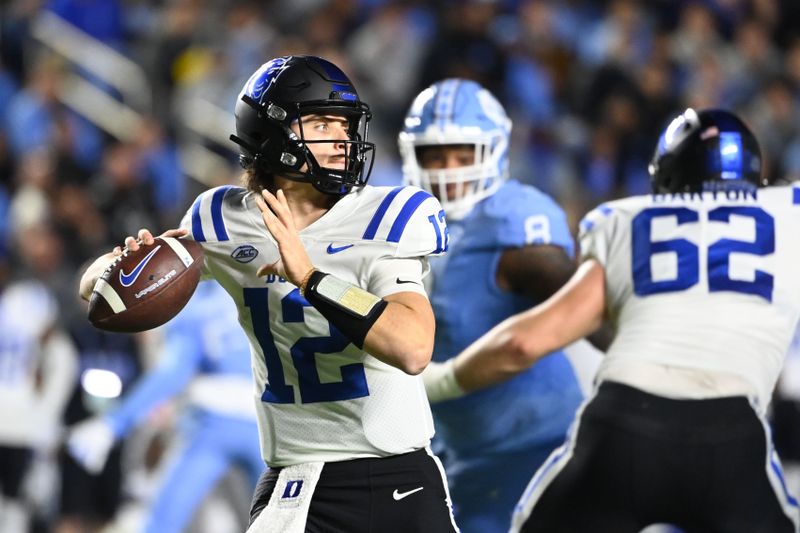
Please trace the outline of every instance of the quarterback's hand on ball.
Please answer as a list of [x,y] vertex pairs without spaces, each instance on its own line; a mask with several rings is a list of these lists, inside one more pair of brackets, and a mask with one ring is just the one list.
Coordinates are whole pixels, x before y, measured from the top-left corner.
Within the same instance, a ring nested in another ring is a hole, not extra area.
[[262,190],[262,198],[256,197],[256,202],[261,212],[265,225],[277,242],[281,258],[274,263],[261,266],[257,271],[257,275],[277,274],[298,286],[313,267],[309,257],[301,241],[293,220],[292,214],[285,196],[282,190],[278,190],[276,196],[266,190]]
[[[138,239],[132,236],[127,236],[124,242],[125,248],[117,246],[110,252],[99,257],[89,266],[83,275],[80,282],[79,289],[80,296],[87,301],[90,299],[93,289],[98,278],[102,275],[106,268],[110,265],[127,250],[134,251],[138,250],[141,244],[151,244],[155,241],[152,233],[146,229],[140,229],[138,233]],[[178,238],[188,235],[188,230],[184,229],[170,229],[163,233],[160,237],[174,237]]]
[[[137,238],[129,236],[124,240],[125,249],[132,251],[138,250],[141,244],[150,245],[154,243],[154,237],[149,230],[144,228],[139,230]],[[167,237],[179,238],[188,235],[188,230],[180,228],[176,229],[170,229],[158,236],[162,238]],[[118,246],[111,252],[117,255],[121,255],[125,251]]]

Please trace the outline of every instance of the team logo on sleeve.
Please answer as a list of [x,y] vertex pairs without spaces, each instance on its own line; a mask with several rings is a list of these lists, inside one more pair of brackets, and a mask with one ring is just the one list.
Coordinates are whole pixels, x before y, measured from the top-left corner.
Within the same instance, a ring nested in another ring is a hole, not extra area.
[[251,245],[247,244],[238,247],[231,253],[231,257],[237,261],[241,263],[248,263],[252,261],[257,257],[259,253],[257,249]]

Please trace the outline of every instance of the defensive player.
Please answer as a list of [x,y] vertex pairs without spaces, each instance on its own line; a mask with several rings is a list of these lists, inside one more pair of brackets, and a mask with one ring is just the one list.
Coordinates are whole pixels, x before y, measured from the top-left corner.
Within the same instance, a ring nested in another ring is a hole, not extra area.
[[[531,186],[508,179],[508,153],[511,121],[495,96],[475,82],[461,79],[446,79],[422,91],[410,107],[399,142],[406,182],[430,190],[440,201],[448,217],[450,248],[446,255],[431,262],[433,268],[431,301],[437,321],[433,361],[444,364],[499,322],[548,298],[575,272],[574,246],[563,211],[547,196]],[[571,366],[562,352],[558,352],[511,380],[463,398],[433,404],[436,432],[435,449],[442,455],[449,482],[457,522],[462,531],[481,533],[507,531],[513,508],[534,471],[562,441],[583,397]],[[441,390],[428,390],[432,402],[443,399]],[[424,374],[425,379],[441,371],[434,363]]]
[[[200,195],[188,213],[182,225],[205,250],[204,276],[216,278],[238,305],[240,323],[250,339],[263,458],[271,467],[255,491],[251,531],[454,531],[446,484],[439,462],[427,448],[434,428],[420,373],[431,359],[435,319],[421,282],[428,270],[427,255],[445,252],[446,226],[440,203],[427,192],[411,187],[374,188],[367,185],[374,145],[366,140],[371,113],[345,74],[329,61],[309,56],[289,56],[272,60],[259,68],[245,85],[236,104],[236,136],[246,174],[247,188],[221,187]],[[94,281],[119,249],[90,266],[82,280],[82,295],[89,297]],[[147,244],[154,238],[146,229],[138,237]],[[132,236],[125,243],[130,250],[139,247]]]
[[203,500],[230,468],[238,466],[248,475],[252,490],[265,467],[261,457],[252,396],[252,382],[247,341],[237,323],[237,312],[227,295],[215,281],[201,282],[186,308],[164,327],[163,355],[155,368],[144,377],[118,406],[104,415],[82,422],[71,429],[66,449],[88,470],[96,474],[102,469],[114,442],[123,438],[150,415],[157,406],[185,390],[186,410],[182,423],[181,448],[173,457],[150,510],[144,531],[154,533],[179,533],[185,529]]
[[654,194],[605,203],[587,216],[581,224],[582,265],[567,285],[545,303],[506,320],[459,355],[454,366],[456,379],[466,391],[512,376],[549,352],[591,332],[606,315],[617,324],[617,334],[599,370],[595,396],[582,407],[569,438],[536,473],[519,502],[511,530],[531,532],[636,532],[654,522],[671,522],[688,531],[769,532],[798,531],[798,503],[788,492],[764,415],[800,314],[800,240],[800,188],[789,186],[764,187],[760,149],[754,136],[739,118],[725,110],[684,111],[662,133],[650,169]]

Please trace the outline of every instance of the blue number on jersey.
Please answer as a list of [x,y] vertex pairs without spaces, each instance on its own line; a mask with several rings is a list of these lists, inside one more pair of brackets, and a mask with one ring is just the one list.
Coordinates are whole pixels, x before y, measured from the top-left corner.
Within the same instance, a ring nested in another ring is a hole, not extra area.
[[[695,222],[699,219],[697,212],[684,207],[670,208],[659,208],[645,209],[632,220],[632,240],[633,250],[632,254],[633,262],[632,267],[634,282],[634,287],[636,294],[641,296],[652,294],[685,290],[697,283],[699,279],[699,258],[697,246],[685,239],[677,239],[654,242],[650,240],[652,220],[657,217],[676,216],[678,225]],[[673,280],[653,281],[649,258],[655,253],[675,252],[677,260],[677,278]]]
[[[700,215],[695,211],[684,207],[643,209],[632,221],[632,269],[635,294],[642,296],[659,293],[686,290],[699,282],[699,248],[687,239],[676,239],[654,242],[650,240],[652,220],[659,217],[676,217],[678,225],[697,222]],[[740,206],[717,207],[708,213],[709,221],[729,222],[731,214],[752,218],[755,224],[755,240],[751,242],[728,239],[721,239],[709,245],[707,265],[709,291],[730,291],[758,295],[771,303],[775,278],[768,273],[757,270],[753,281],[735,280],[730,277],[729,266],[730,253],[742,253],[763,256],[773,253],[775,248],[774,218],[758,207]],[[652,279],[650,260],[654,253],[675,252],[678,266],[676,279],[656,281]]]
[[[301,399],[302,403],[309,403],[353,399],[369,395],[363,363],[353,363],[340,367],[342,378],[341,382],[321,383],[316,364],[316,354],[330,354],[342,352],[350,342],[336,328],[329,324],[330,336],[324,337],[305,337],[298,339],[289,350],[297,373]],[[272,403],[294,403],[294,391],[292,386],[286,384],[281,360],[270,328],[268,288],[244,288],[244,303],[250,310],[255,334],[264,355],[268,373],[268,380],[261,401]],[[299,289],[295,289],[281,299],[282,318],[285,323],[304,322],[303,307],[311,305],[300,295]]]
[[428,217],[429,222],[431,223],[434,229],[436,237],[436,248],[432,254],[439,254],[449,250],[449,229],[446,224],[445,219],[445,214],[444,210],[439,210],[438,217],[430,214]]
[[709,291],[731,291],[757,295],[771,302],[774,283],[774,277],[770,274],[756,269],[753,281],[731,279],[729,273],[729,255],[734,252],[751,254],[761,256],[772,254],[775,249],[774,218],[758,207],[743,207],[720,207],[708,212],[709,220],[725,222],[729,222],[731,214],[752,217],[755,223],[755,242],[746,242],[729,239],[722,239],[709,246],[708,253]]

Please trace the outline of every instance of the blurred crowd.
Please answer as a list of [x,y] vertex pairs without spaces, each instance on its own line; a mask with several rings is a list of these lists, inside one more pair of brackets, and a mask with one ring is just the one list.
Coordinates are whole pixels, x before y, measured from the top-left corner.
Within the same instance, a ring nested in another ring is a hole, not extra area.
[[[82,261],[106,251],[143,226],[159,231],[175,226],[199,190],[236,181],[238,174],[236,147],[224,140],[233,130],[232,110],[242,83],[265,60],[285,54],[314,54],[331,59],[349,74],[375,114],[370,133],[379,146],[371,184],[394,184],[402,181],[396,138],[409,103],[420,89],[449,75],[475,79],[496,94],[513,117],[512,176],[550,193],[567,211],[573,226],[590,207],[604,200],[649,191],[647,167],[658,134],[668,117],[688,106],[730,108],[742,114],[760,140],[772,180],[800,179],[800,3],[791,0],[270,0],[8,0],[0,5],[0,288],[31,279],[46,291],[59,312],[35,314],[19,308],[20,316],[48,321],[31,335],[57,330],[69,333],[78,363],[74,378],[62,394],[69,424],[93,413],[104,402],[89,402],[80,378],[89,369],[116,369],[122,390],[149,361],[151,338],[120,339],[91,331],[76,292]],[[0,338],[0,399],[5,382],[4,338]],[[57,450],[57,429],[36,441]],[[46,525],[58,522],[58,504],[44,511]],[[76,53],[76,34],[86,48]]]

